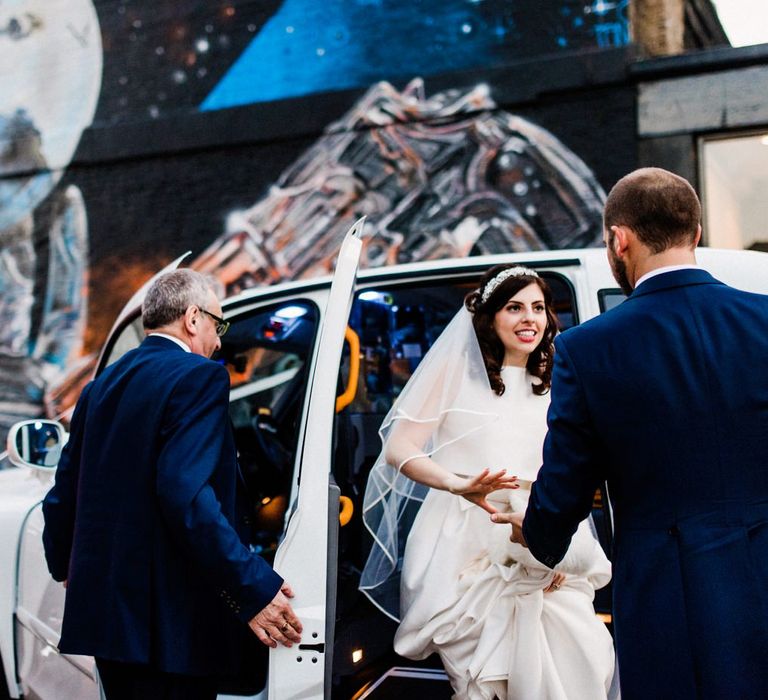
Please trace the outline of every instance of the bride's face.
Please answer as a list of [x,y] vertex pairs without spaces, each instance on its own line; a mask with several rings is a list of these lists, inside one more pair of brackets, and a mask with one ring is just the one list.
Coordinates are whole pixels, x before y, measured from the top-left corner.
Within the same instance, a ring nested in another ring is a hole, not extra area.
[[505,349],[504,365],[525,366],[529,356],[541,342],[547,325],[546,307],[543,292],[537,284],[533,283],[514,294],[494,316],[493,327]]

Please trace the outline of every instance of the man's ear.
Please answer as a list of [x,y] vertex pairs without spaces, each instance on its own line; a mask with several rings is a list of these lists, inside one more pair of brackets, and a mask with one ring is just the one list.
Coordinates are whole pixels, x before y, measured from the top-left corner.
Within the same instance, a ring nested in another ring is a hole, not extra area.
[[621,225],[615,225],[610,227],[613,234],[612,247],[617,257],[623,259],[625,256],[627,251],[630,246],[633,235],[631,231],[628,227]]
[[692,245],[692,248],[696,248],[698,245],[701,239],[702,233],[702,228],[700,224],[697,227],[697,232],[694,241]]
[[197,335],[198,331],[197,325],[200,320],[200,315],[198,307],[194,306],[189,306],[186,310],[183,317],[184,328],[189,335]]

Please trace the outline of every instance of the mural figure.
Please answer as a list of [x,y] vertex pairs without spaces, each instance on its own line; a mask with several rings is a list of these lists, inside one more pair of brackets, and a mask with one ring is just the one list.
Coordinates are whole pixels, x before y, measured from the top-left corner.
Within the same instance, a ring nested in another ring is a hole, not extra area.
[[497,109],[485,84],[467,91],[451,90],[426,97],[422,79],[414,79],[401,93],[385,81],[374,86],[280,177],[264,198],[248,209],[230,214],[226,232],[193,263],[198,269],[217,274],[231,295],[252,285],[330,273],[341,237],[359,216],[368,216],[363,267],[450,257],[601,245],[601,213],[605,194],[588,167],[553,135],[525,119]]
[[[101,78],[101,42],[95,10],[89,0],[4,0],[0,6],[0,120],[0,430],[4,430],[17,419],[39,415],[45,389],[79,358],[86,318],[87,227],[85,209],[79,190],[75,186],[56,187],[78,144],[82,130],[90,123],[95,109]],[[41,89],[40,76],[49,77],[45,89]]]

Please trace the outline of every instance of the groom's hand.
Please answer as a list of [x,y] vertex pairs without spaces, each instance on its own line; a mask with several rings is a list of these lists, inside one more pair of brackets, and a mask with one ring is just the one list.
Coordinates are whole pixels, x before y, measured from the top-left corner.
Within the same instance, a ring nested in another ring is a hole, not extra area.
[[512,527],[512,532],[510,536],[510,541],[521,545],[527,547],[526,541],[523,535],[522,526],[524,517],[524,513],[493,513],[491,517],[492,522],[499,524],[510,524]]

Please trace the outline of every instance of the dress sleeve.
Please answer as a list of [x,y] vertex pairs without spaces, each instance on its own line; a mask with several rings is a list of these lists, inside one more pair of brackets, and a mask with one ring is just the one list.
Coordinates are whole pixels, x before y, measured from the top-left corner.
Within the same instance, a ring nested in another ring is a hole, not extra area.
[[[247,622],[271,601],[280,589],[283,581],[266,562],[243,544],[234,528],[225,516],[211,480],[218,470],[236,462],[235,455],[223,455],[223,449],[229,449],[225,436],[230,427],[228,411],[229,399],[229,379],[226,370],[218,364],[211,362],[198,365],[181,379],[173,389],[167,408],[162,434],[163,446],[158,460],[156,489],[162,515],[178,544],[213,586],[229,601],[238,617]],[[225,479],[237,479],[234,469],[231,475],[220,475]]]
[[85,421],[91,382],[82,391],[75,408],[70,425],[70,437],[62,452],[56,472],[55,483],[44,499],[42,507],[44,518],[43,543],[48,568],[54,580],[61,581],[67,579],[73,539],[77,499],[77,491]]
[[533,487],[523,526],[523,533],[530,549],[536,558],[550,568],[555,566],[564,556],[578,524],[589,515],[595,491],[600,482],[601,465],[597,439],[590,416],[582,385],[569,355],[564,339],[561,335],[555,340],[556,350],[553,372],[551,401],[548,414],[548,430],[543,449],[543,463]]

